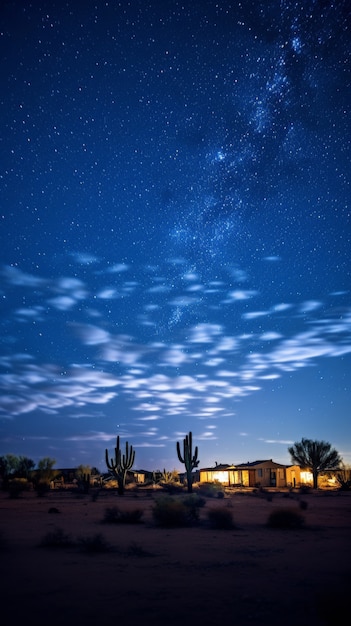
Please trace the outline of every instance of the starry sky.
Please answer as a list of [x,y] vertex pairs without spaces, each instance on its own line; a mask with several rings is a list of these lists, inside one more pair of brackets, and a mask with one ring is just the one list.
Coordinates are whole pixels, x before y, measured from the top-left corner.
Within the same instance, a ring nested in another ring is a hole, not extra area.
[[350,14],[346,0],[128,0],[41,0],[3,0],[0,11],[1,86],[0,93],[1,282],[0,423],[0,454],[26,455],[36,461],[48,455],[56,460],[56,468],[90,464],[105,472],[104,449],[113,450],[117,433],[135,447],[137,469],[184,469],[177,459],[176,445],[190,429],[199,448],[200,467],[270,458],[289,464],[288,446],[304,437],[329,441],[351,463],[350,135]]

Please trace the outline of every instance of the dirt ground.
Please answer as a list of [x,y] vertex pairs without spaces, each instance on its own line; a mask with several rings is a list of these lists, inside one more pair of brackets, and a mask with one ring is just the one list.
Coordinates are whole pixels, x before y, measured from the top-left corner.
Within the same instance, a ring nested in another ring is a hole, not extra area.
[[[53,491],[41,498],[34,493],[26,493],[18,499],[10,499],[6,493],[0,493],[0,613],[13,623],[59,626],[74,622],[86,626],[101,624],[149,624],[155,626],[171,626],[195,622],[201,626],[212,626],[217,623],[239,626],[343,626],[349,623],[351,564],[351,493],[317,492],[302,496],[277,493],[270,497],[265,494],[231,494],[223,499],[208,498],[200,513],[200,524],[186,528],[160,528],[155,525],[152,514],[156,494],[149,492],[121,496],[105,491],[94,501],[91,494],[83,495],[67,492]],[[267,526],[268,516],[275,508],[289,507],[303,514],[306,522],[301,529],[274,529]],[[143,516],[139,524],[102,524],[107,508],[117,507],[121,510],[143,509]],[[236,526],[230,530],[213,530],[208,523],[208,510],[224,506],[230,508]],[[58,529],[76,541],[73,546],[45,547],[40,545],[48,533],[57,533]],[[107,552],[85,552],[78,540],[92,538],[99,534],[108,545]],[[301,509],[301,499],[306,507]]]

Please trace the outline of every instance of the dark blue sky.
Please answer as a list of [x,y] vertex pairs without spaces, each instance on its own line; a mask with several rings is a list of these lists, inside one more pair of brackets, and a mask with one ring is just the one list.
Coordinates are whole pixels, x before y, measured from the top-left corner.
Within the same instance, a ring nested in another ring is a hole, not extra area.
[[0,10],[1,81],[0,112],[1,257],[0,454],[23,454],[37,460],[49,454],[62,467],[88,463],[104,470],[104,447],[113,448],[116,433],[134,445],[139,469],[178,468],[175,442],[191,429],[202,466],[269,458],[288,464],[287,446],[303,437],[329,440],[351,464],[350,389],[351,342],[350,273],[350,15],[346,1],[184,1],[61,2],[4,1]]

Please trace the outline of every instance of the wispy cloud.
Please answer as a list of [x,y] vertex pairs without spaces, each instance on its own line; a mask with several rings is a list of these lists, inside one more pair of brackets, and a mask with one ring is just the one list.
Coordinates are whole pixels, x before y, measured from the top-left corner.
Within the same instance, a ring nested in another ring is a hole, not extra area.
[[[266,382],[282,378],[284,374],[317,363],[319,359],[339,357],[351,352],[351,312],[344,307],[342,314],[323,315],[324,307],[322,300],[304,300],[300,303],[273,302],[262,310],[251,307],[253,300],[260,293],[255,289],[230,289],[225,277],[203,283],[196,272],[186,270],[186,263],[180,260],[171,267],[181,273],[172,282],[172,288],[166,284],[161,264],[152,268],[141,268],[138,280],[125,280],[121,278],[130,269],[127,264],[117,263],[100,273],[99,289],[92,288],[96,276],[94,268],[84,281],[68,275],[50,280],[24,273],[17,268],[6,267],[2,272],[7,284],[14,288],[26,287],[31,295],[31,305],[14,308],[12,323],[40,324],[42,334],[53,318],[60,331],[57,338],[65,336],[66,350],[71,356],[64,365],[48,364],[36,347],[0,356],[0,415],[8,417],[39,411],[53,415],[69,407],[73,416],[83,412],[86,407],[103,406],[113,402],[117,396],[126,398],[135,412],[135,421],[155,422],[168,416],[195,416],[200,420],[217,419],[228,414],[228,406],[260,391]],[[169,325],[169,306],[183,312],[175,324]],[[93,309],[81,305],[94,296],[94,323],[87,323]],[[228,303],[238,303],[238,311],[228,316]],[[201,297],[189,295],[188,287],[195,287]],[[175,295],[168,299],[163,296],[170,288]],[[109,317],[105,313],[105,301],[109,301]],[[260,331],[247,330],[250,322]],[[117,285],[111,283],[111,274],[116,276]],[[125,326],[133,329],[133,334],[123,331]],[[50,318],[52,310],[47,304],[55,308],[55,317]],[[122,332],[116,333],[116,319]],[[110,280],[104,285],[104,276]],[[84,358],[76,359],[76,353]]]

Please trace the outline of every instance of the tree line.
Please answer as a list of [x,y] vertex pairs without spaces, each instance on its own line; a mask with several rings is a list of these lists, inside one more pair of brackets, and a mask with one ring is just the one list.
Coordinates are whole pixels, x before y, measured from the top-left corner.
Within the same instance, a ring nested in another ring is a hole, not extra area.
[[[303,469],[311,472],[313,479],[313,488],[317,490],[319,474],[331,471],[336,471],[338,480],[342,487],[351,488],[350,471],[346,469],[340,454],[329,442],[302,438],[301,442],[296,442],[288,449],[292,463],[298,465]],[[11,454],[0,456],[0,476],[2,480],[3,488],[7,489],[11,481],[18,480],[31,480],[36,488],[48,488],[49,484],[59,473],[54,467],[56,460],[46,456],[36,464],[33,460],[25,456],[18,456]],[[108,471],[117,479],[118,491],[121,496],[124,492],[127,472],[132,469],[135,459],[135,452],[127,441],[125,445],[125,453],[122,452],[119,435],[118,435],[113,457],[109,457],[108,450],[105,451],[105,460]],[[192,431],[183,439],[183,451],[181,451],[180,442],[176,442],[176,450],[179,461],[185,465],[188,491],[192,492],[193,470],[199,465],[198,452],[198,445],[193,450],[192,439]],[[94,468],[81,465],[76,470],[78,479],[89,481],[90,474],[99,472]]]

